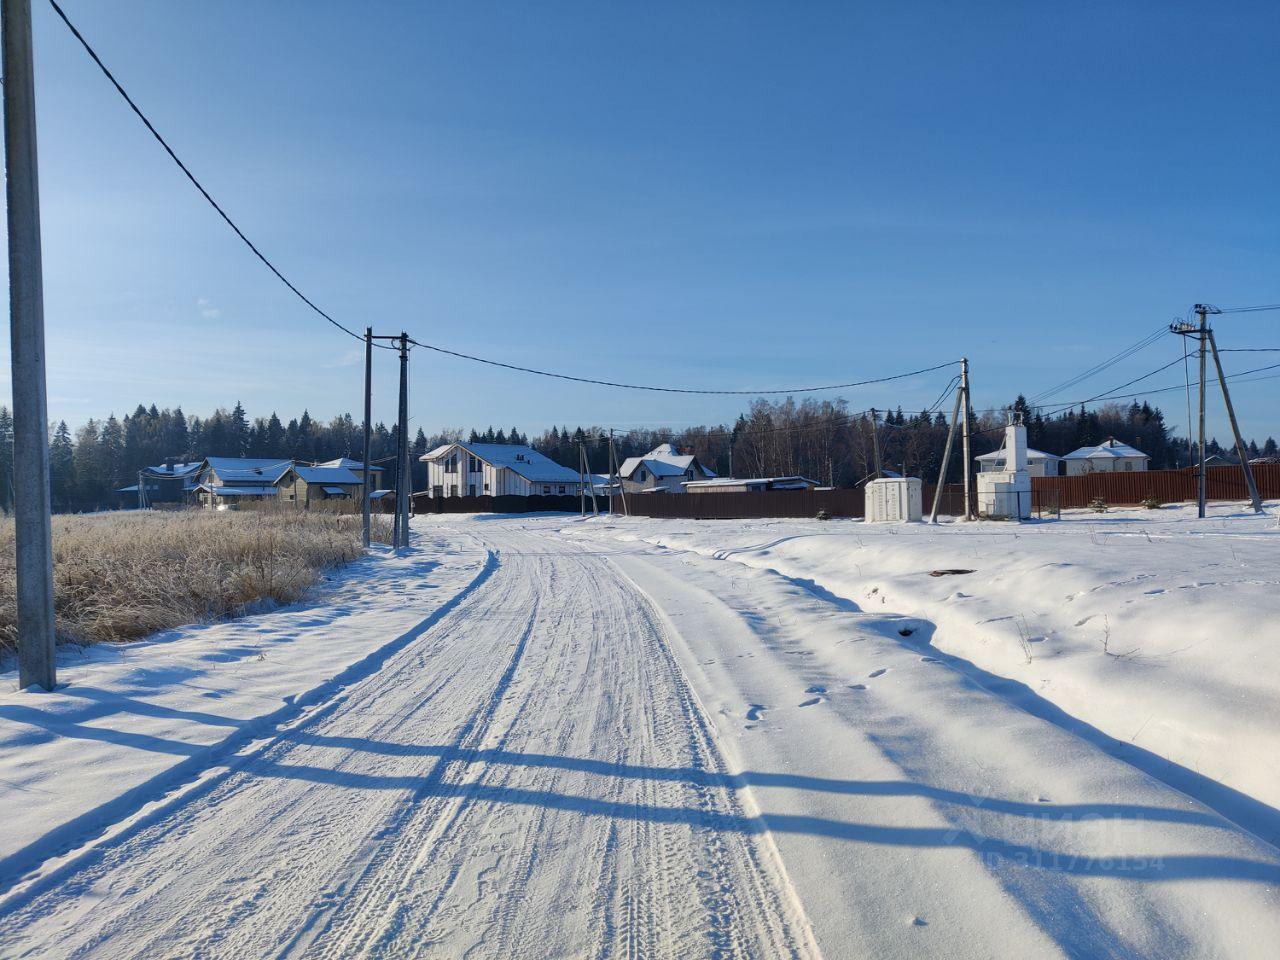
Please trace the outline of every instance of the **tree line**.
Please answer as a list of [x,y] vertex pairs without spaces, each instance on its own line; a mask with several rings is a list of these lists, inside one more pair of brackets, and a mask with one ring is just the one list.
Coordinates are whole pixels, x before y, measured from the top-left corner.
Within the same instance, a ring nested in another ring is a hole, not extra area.
[[[876,411],[874,419],[869,411],[850,412],[845,400],[756,400],[731,423],[681,429],[641,428],[614,436],[619,462],[667,443],[694,455],[721,476],[804,476],[834,487],[854,487],[873,474],[877,446],[883,468],[932,480],[938,473],[949,426],[947,415],[940,410],[920,412]],[[84,511],[130,504],[117,490],[137,482],[140,469],[212,456],[290,459],[305,462],[362,457],[362,423],[346,413],[322,423],[305,412],[285,423],[276,413],[250,420],[239,401],[230,410],[220,409],[206,417],[190,416],[181,410],[139,405],[130,415],[90,420],[72,432],[63,420],[50,429],[51,489],[55,511]],[[1019,416],[1027,426],[1029,446],[1059,455],[1114,437],[1150,455],[1152,470],[1190,465],[1195,459],[1185,439],[1172,436],[1159,409],[1148,404],[1107,404],[1093,410],[1069,409],[1047,417],[1019,396],[1008,407],[976,415],[971,453],[975,456],[999,447],[1009,416]],[[425,487],[425,466],[416,459],[434,446],[467,438],[470,442],[527,443],[554,460],[576,470],[580,442],[586,445],[592,472],[608,473],[607,429],[597,425],[553,427],[532,439],[518,429],[445,429],[429,436],[418,428],[412,442],[414,490]],[[0,509],[7,513],[12,507],[13,423],[9,409],[0,405]],[[395,435],[384,422],[371,429],[371,459],[387,468],[387,484],[395,484]],[[1249,456],[1276,457],[1277,442],[1269,436],[1262,445],[1250,441]],[[958,443],[949,467],[948,482],[959,482],[962,468]],[[1235,453],[1212,440],[1208,451],[1231,461]]]

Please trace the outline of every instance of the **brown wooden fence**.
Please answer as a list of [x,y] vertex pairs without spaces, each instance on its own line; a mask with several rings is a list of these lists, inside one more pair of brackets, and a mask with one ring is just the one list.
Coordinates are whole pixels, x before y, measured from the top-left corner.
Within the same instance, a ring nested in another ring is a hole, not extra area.
[[[685,494],[640,494],[627,496],[627,506],[631,515],[661,518],[696,519],[813,518],[822,510],[831,518],[860,518],[864,516],[864,491],[860,488],[816,491],[774,491]],[[1125,473],[1099,473],[1075,477],[1032,478],[1032,513],[1036,516],[1054,516],[1060,509],[1087,507],[1098,496],[1112,506],[1137,505],[1152,497],[1163,503],[1195,501],[1198,492],[1195,469]],[[490,496],[433,498],[421,493],[413,496],[414,513],[478,513],[579,512],[579,498],[572,496]],[[1210,500],[1243,501],[1248,497],[1240,467],[1209,467],[1207,492]],[[1280,499],[1280,465],[1264,464],[1253,467],[1256,480],[1263,499]],[[963,484],[947,484],[940,505],[940,514],[954,516],[963,514]],[[923,507],[926,518],[932,508],[935,486],[923,485]],[[614,497],[614,511],[620,514],[624,511],[621,497]],[[607,499],[598,497],[597,504],[602,513],[608,510]]]
[[[1087,507],[1096,497],[1101,497],[1110,505],[1137,505],[1152,497],[1161,503],[1194,502],[1197,498],[1198,479],[1195,468],[1180,470],[1144,471],[1129,473],[1099,473],[1070,477],[1032,478],[1033,491],[1057,491],[1063,508]],[[1241,468],[1237,466],[1218,466],[1207,469],[1207,495],[1209,500],[1228,501],[1245,501],[1248,495]],[[1253,466],[1253,473],[1261,496],[1265,499],[1280,499],[1280,464],[1259,464]]]

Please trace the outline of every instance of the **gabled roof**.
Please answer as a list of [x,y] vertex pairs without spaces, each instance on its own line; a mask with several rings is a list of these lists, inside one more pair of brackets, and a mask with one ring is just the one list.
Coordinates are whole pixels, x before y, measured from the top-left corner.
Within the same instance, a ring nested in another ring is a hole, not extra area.
[[202,491],[209,492],[218,497],[265,496],[275,496],[279,492],[275,486],[259,484],[255,485],[246,484],[228,485],[220,485],[200,484],[196,489]]
[[[1062,458],[1056,455],[1037,450],[1032,448],[1027,448],[1026,453],[1028,460],[1061,460]],[[981,461],[1004,461],[1006,457],[1004,447],[978,456],[974,459]]]
[[680,455],[670,443],[662,443],[643,456],[627,458],[619,469],[619,476],[629,480],[636,470],[643,466],[656,477],[673,477],[682,476],[690,469],[702,477],[714,477],[715,473],[704,466],[693,455]]
[[[340,457],[333,460],[317,464],[316,467],[337,467],[352,470],[363,470],[364,466],[362,462],[344,457]],[[369,468],[370,473],[374,472],[385,471],[385,468],[373,462]]]
[[272,484],[293,465],[293,461],[288,459],[283,460],[276,458],[239,458],[209,457],[202,463],[202,468],[206,466],[214,470],[223,483],[261,483]]
[[285,479],[291,473],[309,484],[346,484],[359,485],[362,480],[351,471],[345,468],[324,466],[318,467],[294,466],[284,472],[276,482],[277,484]]
[[143,472],[149,476],[163,479],[170,478],[178,478],[193,475],[199,471],[204,461],[173,463],[171,471],[168,464],[163,464],[156,466],[148,466],[143,468]]
[[1099,445],[1088,447],[1082,447],[1066,455],[1063,459],[1131,458],[1141,458],[1150,459],[1148,455],[1133,447],[1118,441],[1113,438],[1109,438]]
[[481,443],[459,443],[444,444],[419,458],[424,461],[440,460],[455,448],[473,455],[495,468],[506,468],[531,482],[554,483],[578,482],[578,475],[576,471],[555,462],[527,445],[513,444]]

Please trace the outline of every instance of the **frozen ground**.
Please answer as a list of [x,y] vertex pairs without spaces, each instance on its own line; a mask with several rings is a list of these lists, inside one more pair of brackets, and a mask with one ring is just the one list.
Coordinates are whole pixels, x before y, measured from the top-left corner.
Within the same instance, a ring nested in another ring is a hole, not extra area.
[[[1276,765],[1280,624],[1275,519],[1226,518],[1202,524],[1165,510],[1024,526],[875,527],[841,522],[578,521],[570,518],[419,518],[414,558],[371,557],[316,604],[66,660],[63,691],[0,694],[0,821],[14,828],[0,833],[0,956],[946,957],[1271,956],[1280,933],[1280,777]],[[974,572],[930,578],[941,567]]]

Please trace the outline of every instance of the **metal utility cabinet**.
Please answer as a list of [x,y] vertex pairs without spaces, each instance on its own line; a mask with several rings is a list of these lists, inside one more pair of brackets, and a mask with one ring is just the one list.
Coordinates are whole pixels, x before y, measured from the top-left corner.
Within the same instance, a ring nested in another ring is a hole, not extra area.
[[918,478],[887,478],[870,481],[865,488],[865,521],[870,522],[909,522],[922,520],[922,481]]

